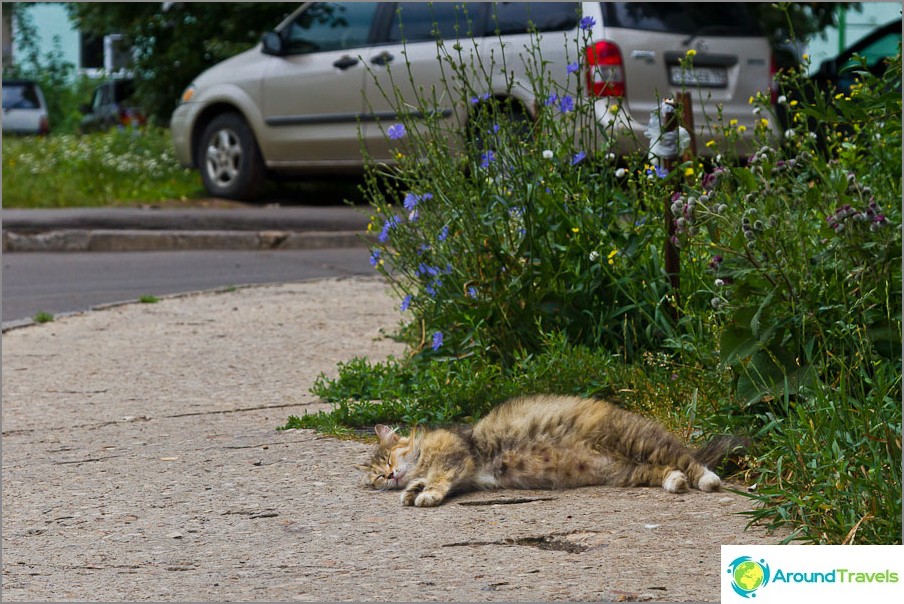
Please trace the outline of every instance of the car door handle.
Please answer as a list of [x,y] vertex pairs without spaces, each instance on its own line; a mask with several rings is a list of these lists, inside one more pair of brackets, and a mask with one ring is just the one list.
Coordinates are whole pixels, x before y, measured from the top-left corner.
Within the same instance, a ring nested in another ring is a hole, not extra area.
[[345,55],[334,62],[333,66],[341,70],[347,69],[355,65],[359,62],[358,58],[349,55]]
[[371,59],[372,64],[383,66],[393,61],[394,57],[392,54],[385,50],[379,54]]

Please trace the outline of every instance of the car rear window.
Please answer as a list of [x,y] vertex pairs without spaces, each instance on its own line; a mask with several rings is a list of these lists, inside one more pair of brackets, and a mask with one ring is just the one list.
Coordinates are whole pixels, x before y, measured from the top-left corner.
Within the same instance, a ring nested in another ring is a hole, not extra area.
[[4,82],[2,85],[2,108],[5,109],[15,108],[20,109],[36,109],[40,107],[40,103],[33,84],[24,83],[8,83]]
[[681,3],[601,2],[606,26],[657,32],[703,35],[760,36],[761,31],[751,12],[743,3],[725,2],[719,4],[717,10],[710,3]]

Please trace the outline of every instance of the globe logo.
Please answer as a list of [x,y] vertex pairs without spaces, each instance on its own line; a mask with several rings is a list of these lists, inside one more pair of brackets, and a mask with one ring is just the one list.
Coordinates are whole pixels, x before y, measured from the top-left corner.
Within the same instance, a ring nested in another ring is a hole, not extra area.
[[770,569],[763,559],[758,562],[747,556],[741,556],[732,561],[728,567],[727,572],[732,577],[732,588],[739,595],[745,598],[751,598],[756,597],[756,591],[768,584],[770,577]]

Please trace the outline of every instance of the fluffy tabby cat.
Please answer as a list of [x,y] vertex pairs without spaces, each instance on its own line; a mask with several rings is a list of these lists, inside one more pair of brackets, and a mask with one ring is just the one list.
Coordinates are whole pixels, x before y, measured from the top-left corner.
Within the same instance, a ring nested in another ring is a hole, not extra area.
[[684,492],[690,486],[706,492],[719,490],[722,480],[706,466],[714,467],[738,446],[739,441],[731,437],[719,437],[698,451],[691,451],[658,423],[601,400],[574,397],[537,395],[512,399],[498,406],[472,427],[425,430],[417,428],[405,438],[383,424],[375,427],[379,442],[370,463],[360,467],[367,471],[366,484],[377,489],[403,489],[401,500],[404,505],[421,507],[438,506],[452,492],[498,488],[550,489],[598,485],[627,486],[659,486],[671,493]]

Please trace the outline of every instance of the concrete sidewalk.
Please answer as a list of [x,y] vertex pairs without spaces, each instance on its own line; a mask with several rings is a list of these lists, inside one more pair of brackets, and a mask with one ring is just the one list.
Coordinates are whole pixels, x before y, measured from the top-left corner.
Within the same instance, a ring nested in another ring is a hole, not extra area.
[[319,374],[336,375],[336,364],[362,355],[374,360],[405,351],[387,336],[401,318],[383,280],[356,277],[171,297],[156,304],[126,304],[3,333],[3,510],[2,527],[3,601],[522,601],[719,601],[721,575],[720,544],[777,543],[781,537],[745,527],[750,500],[730,492],[671,495],[659,489],[588,488],[563,491],[505,491],[468,494],[434,509],[403,508],[396,493],[364,490],[354,464],[365,462],[370,447],[366,443],[322,437],[308,430],[276,431],[287,417],[327,408],[308,391]]
[[341,205],[329,206],[254,207],[173,209],[145,208],[79,208],[32,210],[3,209],[2,213],[3,233],[3,251],[15,252],[36,251],[134,251],[188,249],[303,249],[358,246],[363,245],[368,221],[366,209]]

